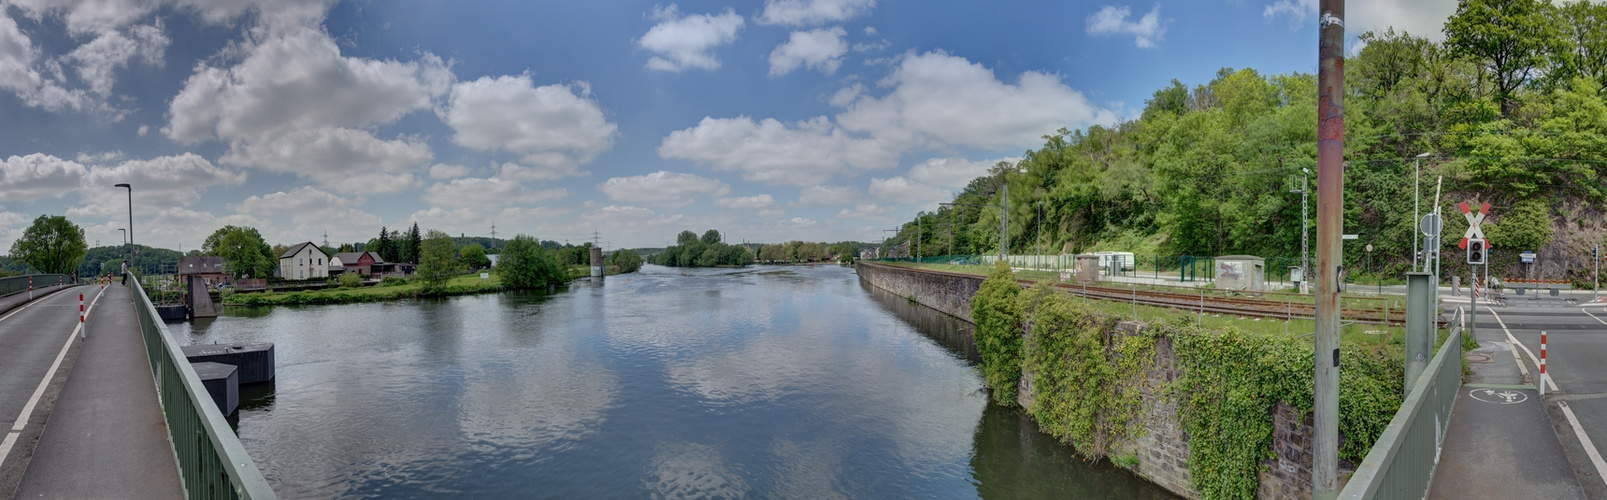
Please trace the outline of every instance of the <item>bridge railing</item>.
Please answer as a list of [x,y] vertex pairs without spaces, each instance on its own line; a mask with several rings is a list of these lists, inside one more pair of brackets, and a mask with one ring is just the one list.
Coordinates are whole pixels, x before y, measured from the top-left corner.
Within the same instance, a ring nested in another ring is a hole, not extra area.
[[1431,484],[1453,408],[1462,387],[1462,337],[1465,333],[1465,315],[1459,307],[1449,325],[1449,335],[1414,385],[1396,414],[1364,459],[1340,494],[1340,498],[1347,500],[1413,498],[1426,498]]
[[36,289],[63,283],[72,283],[72,277],[60,274],[36,274],[30,275],[15,276],[0,278],[0,297],[29,290],[31,278],[32,286]]
[[274,499],[276,495],[214,403],[177,343],[172,339],[138,280],[129,280],[141,329],[186,495],[191,499]]

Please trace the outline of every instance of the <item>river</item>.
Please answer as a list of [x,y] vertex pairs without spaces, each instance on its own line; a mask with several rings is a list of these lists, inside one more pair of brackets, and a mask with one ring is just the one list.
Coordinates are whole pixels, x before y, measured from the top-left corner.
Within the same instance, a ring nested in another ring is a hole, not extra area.
[[246,448],[282,498],[342,497],[727,498],[1173,498],[1169,493],[1105,462],[1088,463],[1035,428],[1019,411],[987,404],[967,324],[860,282],[851,269],[834,266],[683,270],[648,265],[639,273],[610,277],[602,287],[584,281],[549,292],[519,292],[388,303],[260,308],[229,307],[219,319],[168,325],[180,343],[259,341],[276,343],[277,380],[244,390],[236,428]]

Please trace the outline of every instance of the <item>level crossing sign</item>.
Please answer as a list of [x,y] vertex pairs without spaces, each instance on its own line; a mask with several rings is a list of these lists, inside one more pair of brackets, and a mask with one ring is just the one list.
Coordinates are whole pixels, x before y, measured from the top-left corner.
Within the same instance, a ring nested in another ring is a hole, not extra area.
[[[1458,245],[1459,248],[1466,249],[1470,239],[1487,240],[1480,226],[1485,219],[1490,207],[1489,203],[1484,203],[1478,207],[1477,214],[1473,213],[1467,202],[1462,202],[1457,205],[1470,225]],[[1489,248],[1488,242],[1485,248]]]

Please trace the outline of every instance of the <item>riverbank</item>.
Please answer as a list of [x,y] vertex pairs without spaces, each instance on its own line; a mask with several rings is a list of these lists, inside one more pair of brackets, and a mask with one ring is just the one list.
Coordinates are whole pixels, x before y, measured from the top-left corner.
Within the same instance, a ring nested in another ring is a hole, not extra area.
[[[379,302],[422,297],[423,284],[414,278],[400,283],[371,285],[352,288],[331,288],[309,291],[253,293],[249,294],[235,293],[223,295],[223,305],[253,306],[346,304],[353,303]],[[483,280],[478,273],[453,277],[441,293],[429,295],[429,297],[445,297],[499,292],[508,290],[501,283],[497,273],[491,272]],[[566,270],[566,284],[580,278],[589,276],[589,268],[585,266],[569,266]]]

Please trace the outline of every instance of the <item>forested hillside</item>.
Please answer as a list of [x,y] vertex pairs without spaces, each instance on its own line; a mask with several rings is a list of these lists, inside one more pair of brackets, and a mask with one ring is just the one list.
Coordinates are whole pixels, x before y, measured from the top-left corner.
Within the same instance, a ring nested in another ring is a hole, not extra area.
[[[1566,271],[1578,280],[1588,271],[1591,247],[1604,241],[1602,210],[1607,188],[1607,6],[1580,2],[1557,6],[1535,0],[1464,0],[1446,25],[1444,43],[1393,31],[1365,34],[1345,65],[1346,156],[1344,233],[1360,233],[1360,240],[1346,243],[1347,269],[1361,269],[1367,257],[1363,245],[1374,245],[1377,272],[1394,276],[1411,266],[1413,242],[1413,171],[1421,153],[1423,211],[1431,211],[1437,175],[1444,175],[1445,265],[1454,272],[1463,255],[1455,246],[1467,226],[1455,204],[1463,201],[1492,204],[1485,230],[1503,266],[1521,250],[1537,250],[1555,278]],[[1123,250],[1146,254],[1207,256],[1233,254],[1294,257],[1300,253],[1301,212],[1300,176],[1309,177],[1315,209],[1316,78],[1308,73],[1266,75],[1251,69],[1223,68],[1210,82],[1191,86],[1176,81],[1154,92],[1138,118],[1108,127],[1055,131],[1017,164],[1001,163],[956,195],[958,205],[920,214],[921,224],[910,220],[889,246],[920,236],[926,255],[994,253],[998,248],[1001,189],[1008,184],[1009,245],[1013,253]],[[1491,274],[1522,271],[1497,267]]]

